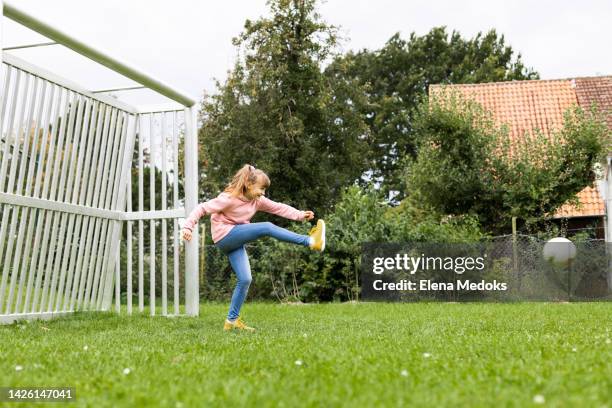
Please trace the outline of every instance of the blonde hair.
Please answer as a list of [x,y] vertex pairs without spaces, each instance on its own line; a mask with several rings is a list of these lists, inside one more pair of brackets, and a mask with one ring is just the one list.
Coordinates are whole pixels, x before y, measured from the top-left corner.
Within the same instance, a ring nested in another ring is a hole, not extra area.
[[270,182],[269,177],[261,170],[257,169],[249,164],[245,164],[233,177],[231,182],[226,187],[224,191],[234,197],[242,196],[246,197],[246,194],[250,186],[257,184],[265,188],[269,188]]

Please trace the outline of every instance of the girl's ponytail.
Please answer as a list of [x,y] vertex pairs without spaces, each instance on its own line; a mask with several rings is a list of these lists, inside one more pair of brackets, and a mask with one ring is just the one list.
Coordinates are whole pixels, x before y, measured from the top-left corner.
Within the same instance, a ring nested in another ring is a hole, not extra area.
[[240,169],[241,177],[241,184],[238,189],[243,196],[246,193],[249,183],[251,172],[252,165],[246,164]]
[[231,182],[226,187],[224,191],[234,197],[245,196],[249,186],[256,184],[258,182],[262,185],[267,188],[270,183],[268,176],[262,171],[249,164],[245,164],[233,177]]

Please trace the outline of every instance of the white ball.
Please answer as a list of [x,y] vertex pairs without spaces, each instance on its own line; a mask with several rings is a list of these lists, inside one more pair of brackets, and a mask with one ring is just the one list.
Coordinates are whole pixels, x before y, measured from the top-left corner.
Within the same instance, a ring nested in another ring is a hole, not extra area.
[[544,259],[556,266],[563,267],[567,266],[576,256],[576,248],[574,244],[566,238],[558,237],[550,240],[544,245],[543,252]]

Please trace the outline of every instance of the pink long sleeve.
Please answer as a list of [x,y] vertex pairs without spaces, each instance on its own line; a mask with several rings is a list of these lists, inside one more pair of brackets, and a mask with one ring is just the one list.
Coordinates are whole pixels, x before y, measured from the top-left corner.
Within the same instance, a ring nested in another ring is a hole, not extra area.
[[202,216],[209,214],[213,214],[222,212],[226,208],[231,204],[232,200],[228,195],[222,194],[217,197],[213,199],[203,203],[198,204],[191,212],[187,218],[185,223],[183,227],[192,231],[195,225]]
[[258,210],[259,210],[273,214],[289,219],[299,221],[303,221],[305,217],[304,211],[298,210],[288,205],[281,203],[276,202],[269,199],[263,196],[258,199]]
[[255,200],[243,200],[232,196],[227,193],[223,192],[216,198],[200,204],[189,214],[183,227],[193,232],[196,222],[197,224],[199,218],[205,215],[211,215],[211,236],[214,242],[218,242],[222,239],[237,225],[249,223],[254,214],[259,210],[275,214],[290,219],[298,221],[304,220],[304,212],[285,204],[275,202],[263,196]]

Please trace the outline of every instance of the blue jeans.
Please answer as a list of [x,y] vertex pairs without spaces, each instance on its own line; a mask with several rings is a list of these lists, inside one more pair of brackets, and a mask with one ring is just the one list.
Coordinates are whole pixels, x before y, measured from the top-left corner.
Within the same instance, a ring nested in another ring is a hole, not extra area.
[[231,302],[228,314],[228,320],[233,321],[239,316],[240,309],[246,297],[252,279],[249,261],[245,247],[245,243],[253,241],[261,237],[269,236],[282,241],[305,246],[309,246],[310,242],[309,236],[305,235],[301,235],[277,226],[269,222],[260,222],[262,223],[243,224],[237,225],[231,229],[229,233],[215,245],[228,255],[230,263],[237,277],[237,284],[232,295]]

